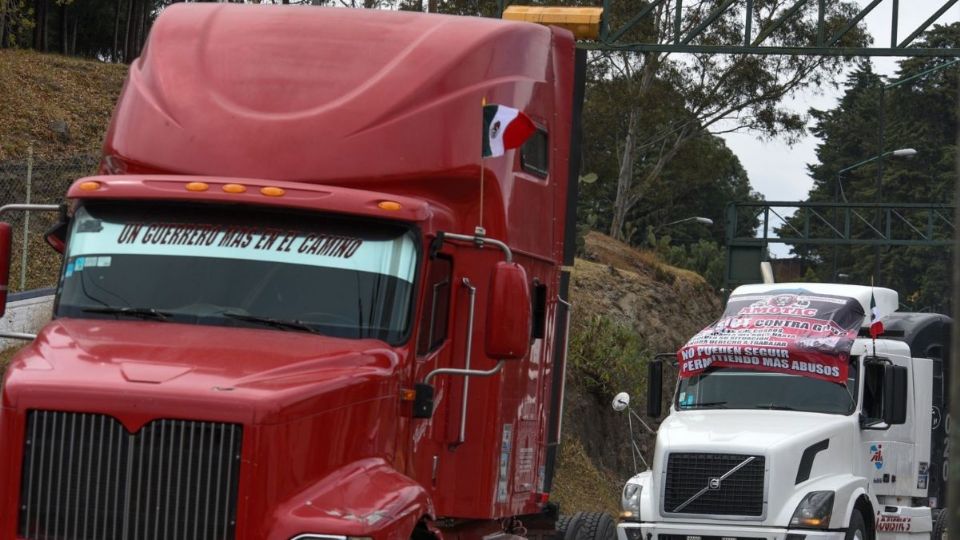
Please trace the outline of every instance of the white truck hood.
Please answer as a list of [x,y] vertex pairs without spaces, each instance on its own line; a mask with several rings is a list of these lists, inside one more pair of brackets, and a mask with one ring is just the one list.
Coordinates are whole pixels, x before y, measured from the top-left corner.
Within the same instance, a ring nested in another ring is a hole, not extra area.
[[735,454],[763,457],[764,462],[765,502],[763,516],[739,520],[730,517],[720,518],[716,523],[742,521],[744,525],[785,526],[802,496],[811,490],[835,488],[823,484],[852,481],[851,471],[858,470],[859,448],[856,439],[859,429],[857,415],[842,415],[776,410],[696,410],[692,411],[672,411],[659,428],[652,474],[647,478],[654,484],[643,496],[644,508],[641,515],[657,516],[665,522],[712,521],[711,517],[663,513],[662,494],[669,455],[675,453]]
[[658,432],[658,442],[673,451],[694,451],[769,454],[776,453],[776,447],[815,443],[857,421],[855,416],[772,410],[695,410],[689,411],[672,412],[661,425]]

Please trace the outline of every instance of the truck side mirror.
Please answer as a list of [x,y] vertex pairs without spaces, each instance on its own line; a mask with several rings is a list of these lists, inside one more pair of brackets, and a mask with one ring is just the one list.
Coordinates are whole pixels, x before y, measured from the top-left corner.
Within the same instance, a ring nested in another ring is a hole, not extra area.
[[532,321],[530,288],[525,270],[518,263],[500,262],[495,266],[491,275],[488,299],[485,338],[485,351],[487,356],[494,359],[522,359],[529,353]]
[[663,373],[663,361],[660,359],[654,359],[648,364],[647,385],[647,416],[651,418],[660,418],[662,411],[662,395]]
[[56,251],[61,254],[65,253],[66,245],[66,240],[69,224],[67,221],[59,221],[44,234],[44,238],[48,245],[52,247]]
[[905,424],[906,420],[908,387],[908,370],[905,366],[885,365],[883,388],[883,420],[889,425]]
[[869,359],[864,364],[864,385],[863,404],[861,416],[861,427],[868,428],[887,429],[890,425],[904,424],[906,420],[909,372],[906,367],[893,365],[882,359]]
[[5,314],[8,292],[8,287],[12,254],[12,226],[6,222],[0,222],[0,318]]

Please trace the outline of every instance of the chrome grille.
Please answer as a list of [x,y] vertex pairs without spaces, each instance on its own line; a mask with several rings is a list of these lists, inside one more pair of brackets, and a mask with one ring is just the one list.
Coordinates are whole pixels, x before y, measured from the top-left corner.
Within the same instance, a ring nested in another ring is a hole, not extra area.
[[[675,514],[721,515],[758,517],[763,516],[765,463],[764,457],[734,454],[671,453],[668,459],[664,495],[664,512]],[[719,482],[719,488],[708,488],[712,478],[718,480],[752,456],[753,459]]]
[[201,540],[229,540],[235,537],[236,501],[242,431],[239,425],[164,419],[150,422],[135,434],[130,433],[116,420],[105,415],[42,411],[29,411],[25,438],[18,535],[27,540],[155,540],[178,538]]

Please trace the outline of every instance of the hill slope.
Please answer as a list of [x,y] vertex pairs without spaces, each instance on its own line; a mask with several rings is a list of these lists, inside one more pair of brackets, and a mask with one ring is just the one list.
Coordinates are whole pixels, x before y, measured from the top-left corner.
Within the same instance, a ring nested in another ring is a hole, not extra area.
[[[644,403],[646,363],[655,353],[675,351],[690,337],[719,316],[722,307],[720,298],[698,274],[665,265],[650,253],[637,250],[593,231],[586,236],[587,260],[577,259],[572,278],[571,300],[573,304],[562,444],[552,500],[559,503],[564,513],[586,510],[618,512],[620,490],[625,480],[634,474],[626,418],[609,407],[613,396],[620,391],[629,391],[635,404]],[[652,436],[643,433],[639,442],[647,459],[651,458],[654,441]],[[666,369],[664,395],[671,396],[676,375],[671,369]]]
[[26,158],[28,147],[33,146],[35,156],[42,159],[62,155],[98,153],[116,99],[121,89],[128,66],[93,61],[51,54],[41,54],[30,51],[2,49],[0,53],[0,96],[4,96],[0,101],[0,161]]

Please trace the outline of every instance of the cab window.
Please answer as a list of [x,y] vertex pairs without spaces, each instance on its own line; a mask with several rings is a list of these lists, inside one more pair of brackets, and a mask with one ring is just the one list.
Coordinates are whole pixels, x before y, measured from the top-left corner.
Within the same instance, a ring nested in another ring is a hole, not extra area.
[[420,356],[436,350],[446,339],[448,334],[448,320],[451,290],[452,268],[452,260],[448,257],[440,255],[430,262],[426,284],[426,298],[419,325],[419,334],[417,351]]

